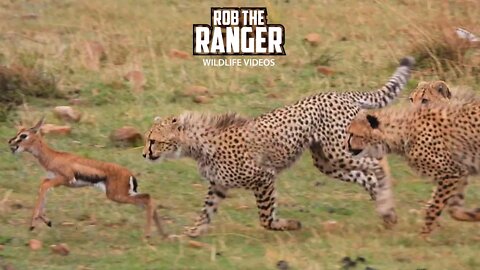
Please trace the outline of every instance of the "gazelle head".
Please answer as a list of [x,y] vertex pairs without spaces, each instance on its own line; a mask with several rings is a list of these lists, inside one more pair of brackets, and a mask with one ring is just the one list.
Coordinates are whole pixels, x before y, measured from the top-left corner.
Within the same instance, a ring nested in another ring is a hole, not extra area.
[[24,151],[30,151],[31,147],[39,140],[41,139],[39,133],[40,129],[44,122],[44,116],[34,126],[28,129],[23,128],[19,130],[17,134],[12,138],[8,142],[10,148],[13,154],[20,153]]

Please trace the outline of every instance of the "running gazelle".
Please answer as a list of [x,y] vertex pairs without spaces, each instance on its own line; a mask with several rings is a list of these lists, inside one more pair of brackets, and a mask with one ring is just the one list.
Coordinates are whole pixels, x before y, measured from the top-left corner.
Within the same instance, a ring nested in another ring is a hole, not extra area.
[[154,221],[159,233],[165,236],[157,213],[152,199],[149,194],[143,193],[141,194],[137,193],[137,180],[129,170],[117,164],[99,161],[85,158],[69,153],[57,151],[49,147],[45,142],[40,134],[40,129],[44,122],[43,117],[36,125],[29,129],[24,128],[19,131],[16,136],[8,141],[12,153],[29,152],[38,160],[40,164],[47,172],[47,176],[41,183],[37,200],[33,212],[30,225],[30,230],[34,230],[36,221],[41,220],[51,228],[52,224],[45,214],[45,205],[46,193],[51,187],[64,186],[73,188],[77,187],[94,186],[100,188],[110,200],[120,203],[127,203],[146,207],[147,217],[145,231],[145,237],[151,237],[151,232],[152,220]]

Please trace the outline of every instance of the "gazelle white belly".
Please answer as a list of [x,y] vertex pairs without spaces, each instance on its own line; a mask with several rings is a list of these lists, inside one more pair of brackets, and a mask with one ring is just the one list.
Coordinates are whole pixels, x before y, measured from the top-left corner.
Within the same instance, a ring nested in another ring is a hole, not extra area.
[[104,192],[106,192],[106,187],[105,182],[101,182],[93,183],[79,179],[73,178],[71,182],[70,180],[70,186],[73,187],[82,187],[91,186],[95,187]]

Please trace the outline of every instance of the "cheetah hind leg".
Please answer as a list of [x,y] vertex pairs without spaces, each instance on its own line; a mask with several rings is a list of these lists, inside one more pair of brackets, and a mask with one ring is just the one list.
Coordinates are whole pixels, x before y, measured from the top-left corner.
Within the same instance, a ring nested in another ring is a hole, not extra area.
[[438,183],[431,200],[426,210],[425,220],[425,224],[422,228],[421,233],[422,237],[427,237],[431,233],[433,229],[433,225],[436,224],[436,220],[441,214],[446,205],[446,202],[451,200],[453,194],[454,196],[457,189],[458,191],[458,185],[462,184],[462,180],[457,178],[449,179],[435,181]]
[[277,218],[276,215],[276,204],[275,189],[274,185],[273,176],[262,181],[255,187],[254,192],[256,198],[257,206],[259,210],[259,217],[261,225],[265,228],[271,230],[277,230],[281,231],[290,230],[297,230],[301,229],[301,223],[296,220]]
[[452,218],[458,221],[464,221],[471,222],[480,221],[480,208],[468,209],[464,207],[464,191],[468,183],[467,178],[463,178],[458,185],[456,192],[447,202],[448,212]]
[[194,238],[206,233],[208,229],[208,226],[214,214],[217,210],[219,204],[226,196],[227,189],[225,187],[211,183],[207,194],[205,198],[204,206],[199,217],[198,216],[196,220],[194,226],[186,228],[184,234],[190,237]]

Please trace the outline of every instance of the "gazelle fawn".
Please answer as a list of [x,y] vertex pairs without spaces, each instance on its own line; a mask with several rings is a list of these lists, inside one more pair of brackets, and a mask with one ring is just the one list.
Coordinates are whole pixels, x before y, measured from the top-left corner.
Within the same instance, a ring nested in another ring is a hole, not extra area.
[[47,176],[41,183],[37,200],[33,212],[31,220],[30,230],[34,230],[36,221],[40,220],[51,227],[52,223],[45,215],[45,205],[46,193],[51,187],[64,186],[73,188],[77,187],[94,186],[99,188],[106,193],[107,198],[118,203],[124,203],[137,205],[145,207],[147,216],[146,220],[145,237],[151,237],[151,229],[153,220],[159,232],[162,236],[166,236],[162,229],[160,221],[152,199],[149,194],[143,193],[137,193],[137,180],[128,169],[116,164],[84,158],[73,154],[57,151],[49,147],[40,135],[40,129],[44,121],[43,117],[35,126],[29,129],[21,129],[13,138],[8,141],[12,153],[29,152],[38,160],[41,165],[47,172]]

